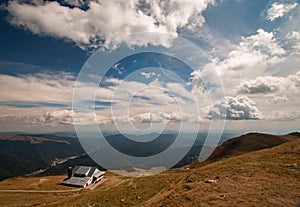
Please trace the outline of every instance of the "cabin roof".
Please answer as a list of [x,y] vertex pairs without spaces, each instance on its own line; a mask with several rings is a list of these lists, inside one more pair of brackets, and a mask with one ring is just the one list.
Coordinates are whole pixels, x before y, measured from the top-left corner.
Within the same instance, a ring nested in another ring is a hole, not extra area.
[[75,166],[74,170],[73,171],[73,176],[87,177],[91,177],[97,168],[96,167],[84,166]]

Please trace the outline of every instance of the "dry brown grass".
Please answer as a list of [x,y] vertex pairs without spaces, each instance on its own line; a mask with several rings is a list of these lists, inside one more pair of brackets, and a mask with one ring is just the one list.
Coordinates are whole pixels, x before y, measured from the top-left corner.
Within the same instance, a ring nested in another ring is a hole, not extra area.
[[[162,194],[155,196],[143,204],[143,206],[295,206],[299,205],[300,199],[300,139],[293,140],[278,146],[218,161],[192,170],[182,177],[180,181],[169,189],[164,190]],[[215,179],[217,183],[204,183],[209,179]]]

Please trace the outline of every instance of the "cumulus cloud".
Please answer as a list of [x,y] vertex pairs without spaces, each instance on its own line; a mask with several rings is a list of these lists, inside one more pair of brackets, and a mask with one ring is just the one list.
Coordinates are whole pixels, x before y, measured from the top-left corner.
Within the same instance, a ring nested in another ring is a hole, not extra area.
[[260,52],[264,54],[275,55],[281,55],[285,54],[285,52],[283,48],[278,44],[276,40],[273,32],[267,32],[262,29],[258,29],[256,34],[245,38],[244,37],[242,42],[240,43],[239,48],[240,50],[249,51],[255,51]]
[[238,86],[239,90],[239,93],[247,93],[251,94],[262,93],[269,93],[279,91],[285,81],[285,79],[281,77],[266,76],[264,77],[259,77],[256,79],[252,81],[248,81]]
[[133,120],[140,123],[163,123],[161,122],[170,123],[175,123],[183,121],[185,121],[189,118],[188,117],[187,115],[183,115],[178,112],[167,113],[163,112],[149,112],[145,113],[139,114],[133,117]]
[[239,93],[257,94],[258,93],[272,93],[280,91],[298,91],[300,86],[300,71],[299,71],[295,74],[285,77],[267,76],[259,77],[253,80],[247,81],[239,85],[238,88]]
[[225,97],[221,100],[214,104],[213,108],[210,110],[209,114],[211,119],[223,119],[225,118],[229,120],[257,120],[262,118],[262,114],[261,113],[257,108],[255,102],[249,99],[247,96],[243,95],[243,96],[232,97],[228,96]]
[[21,116],[17,119],[23,120],[31,126],[53,126],[51,127],[66,125],[75,125],[73,124],[82,125],[88,125],[96,123],[100,125],[110,124],[115,123],[123,124],[127,124],[131,122],[135,122],[144,124],[145,123],[177,123],[182,121],[186,121],[191,117],[187,115],[182,115],[177,112],[172,112],[168,113],[164,112],[150,112],[138,114],[130,116],[126,115],[117,115],[113,116],[107,115],[102,115],[98,113],[89,113],[75,112],[72,110],[62,109],[64,110],[56,110],[39,113],[27,116]]
[[[45,35],[71,40],[83,48],[87,47],[95,47],[107,43],[116,38],[121,36],[133,34],[139,32],[149,32],[168,33],[173,34],[175,38],[178,35],[177,30],[184,27],[189,28],[200,26],[204,23],[204,19],[201,13],[206,9],[209,4],[213,4],[214,0],[197,1],[191,0],[181,1],[183,0],[145,0],[141,1],[135,0],[111,0],[109,1],[101,0],[88,1],[88,8],[84,10],[79,7],[70,8],[53,1],[41,1],[31,4],[22,3],[18,1],[8,1],[7,10],[10,14],[8,19],[11,24],[21,27],[34,33],[34,34]],[[149,34],[149,36],[145,35],[141,37],[128,40],[128,45],[146,45],[148,44],[170,46],[170,39],[165,39],[158,36],[154,36]],[[77,6],[83,3],[79,0],[68,0],[67,3]]]
[[26,117],[26,119],[25,121],[31,125],[37,126],[44,125],[51,126],[68,125],[72,125],[73,123],[72,111],[70,110],[56,110],[58,111],[47,112],[31,116]]
[[272,6],[268,9],[267,14],[267,19],[271,21],[274,21],[275,19],[283,17],[284,15],[288,13],[297,6],[297,3],[291,4],[284,4],[276,2],[272,4]]
[[23,120],[28,124],[31,126],[49,126],[53,127],[65,125],[72,125],[76,124],[81,125],[88,125],[96,123],[100,125],[108,124],[112,123],[112,119],[108,116],[104,116],[96,112],[97,113],[92,113],[74,112],[73,110],[67,109],[62,109],[58,110],[46,111],[43,112],[30,115],[26,116],[21,116],[17,119]]
[[[250,68],[256,67],[255,70],[250,70],[252,74],[258,73],[262,72],[258,70],[259,67],[264,66],[273,65],[282,61],[286,52],[278,43],[273,32],[267,32],[262,29],[258,29],[256,34],[246,37],[242,37],[242,41],[229,53],[225,59],[221,60],[217,58],[213,59],[212,62],[204,66],[204,67],[201,71],[201,76],[206,80],[210,80],[214,75],[211,71],[216,71],[218,75],[224,78],[228,77],[229,81],[232,82],[235,75],[239,75],[239,72],[247,70]],[[241,77],[236,77],[239,79]]]

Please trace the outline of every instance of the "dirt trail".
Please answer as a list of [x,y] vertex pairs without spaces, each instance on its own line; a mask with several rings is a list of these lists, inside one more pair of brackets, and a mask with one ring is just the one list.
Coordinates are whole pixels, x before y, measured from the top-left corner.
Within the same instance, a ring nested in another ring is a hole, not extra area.
[[80,191],[83,189],[79,188],[78,189],[62,190],[0,190],[0,193],[62,193],[75,192]]

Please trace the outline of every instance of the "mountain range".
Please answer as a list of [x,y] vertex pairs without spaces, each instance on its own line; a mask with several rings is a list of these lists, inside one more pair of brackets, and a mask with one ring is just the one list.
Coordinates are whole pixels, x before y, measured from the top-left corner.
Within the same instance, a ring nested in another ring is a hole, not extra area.
[[[11,177],[29,174],[55,174],[63,173],[67,170],[69,166],[82,165],[92,165],[104,170],[104,168],[93,161],[85,152],[75,134],[69,133],[39,134],[28,134],[20,133],[16,134],[10,133],[5,134],[0,134],[0,180]],[[127,139],[124,135],[118,134],[108,135],[105,138],[115,149],[129,155],[136,156],[147,156],[158,153],[168,147],[173,142],[176,137],[176,134],[150,134],[142,136],[142,139],[154,135],[158,137],[151,142],[134,142]],[[204,142],[206,135],[205,133],[199,133],[194,144],[185,157],[172,167],[180,167],[189,164],[197,159]],[[221,139],[221,141],[227,140],[233,134],[224,134]],[[186,150],[184,146],[174,149],[174,153],[176,153],[180,150]],[[123,166],[122,168],[127,168],[127,166]],[[189,137],[189,133],[185,136]],[[105,148],[103,151],[105,155]]]

